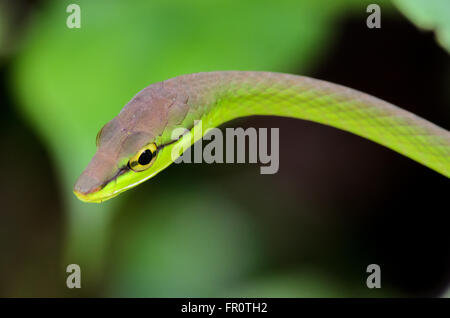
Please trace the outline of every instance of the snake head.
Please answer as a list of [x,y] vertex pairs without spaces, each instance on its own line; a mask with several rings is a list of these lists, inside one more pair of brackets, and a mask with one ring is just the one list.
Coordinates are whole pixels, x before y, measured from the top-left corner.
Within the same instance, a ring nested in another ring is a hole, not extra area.
[[97,151],[86,168],[76,182],[74,188],[75,195],[82,201],[99,203],[109,199],[141,183],[155,175],[172,163],[171,149],[175,144],[170,138],[170,128],[184,119],[187,111],[186,99],[175,93],[171,90],[165,89],[161,82],[149,86],[136,95],[122,110],[118,115],[104,126],[97,135]]

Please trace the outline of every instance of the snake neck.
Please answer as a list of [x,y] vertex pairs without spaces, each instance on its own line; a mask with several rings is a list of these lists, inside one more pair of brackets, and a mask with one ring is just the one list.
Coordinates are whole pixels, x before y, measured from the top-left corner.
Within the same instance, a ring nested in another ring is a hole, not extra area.
[[228,121],[236,118],[257,115],[282,116],[312,121],[347,131],[383,145],[417,161],[445,175],[450,177],[450,135],[448,131],[433,124],[428,121],[398,107],[377,98],[350,88],[328,82],[301,76],[277,73],[228,71],[220,72],[200,73],[182,76],[163,82],[167,85],[182,92],[188,96],[189,111],[184,124],[191,124],[194,119],[201,119],[204,128],[216,127]]

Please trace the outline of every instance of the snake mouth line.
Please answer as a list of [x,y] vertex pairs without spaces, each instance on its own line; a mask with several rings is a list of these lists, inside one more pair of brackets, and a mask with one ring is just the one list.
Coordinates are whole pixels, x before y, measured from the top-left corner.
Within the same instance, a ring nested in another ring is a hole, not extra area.
[[[74,192],[78,197],[86,199],[82,201],[88,201],[87,196],[95,193],[102,190],[104,188],[109,184],[116,181],[118,177],[132,170],[129,166],[129,165],[128,161],[127,164],[119,168],[115,174],[104,182],[103,184],[89,191],[84,193],[74,190]],[[180,140],[183,135],[184,137],[184,134],[179,138],[166,143],[159,146],[157,146],[157,150],[156,155],[163,149],[167,146],[168,146]],[[111,196],[105,196],[105,199],[109,198]]]
[[100,198],[93,199],[90,195],[96,192],[94,192],[86,194],[81,193],[75,190],[73,192],[81,201],[89,203],[101,203],[111,198],[116,196],[118,194],[113,193],[113,194],[103,196]]

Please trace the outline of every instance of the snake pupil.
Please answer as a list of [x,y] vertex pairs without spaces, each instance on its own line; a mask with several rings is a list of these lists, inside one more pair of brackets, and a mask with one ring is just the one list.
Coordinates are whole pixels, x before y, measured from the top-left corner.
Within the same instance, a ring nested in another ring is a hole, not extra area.
[[139,156],[138,163],[141,165],[146,165],[150,163],[152,159],[153,155],[151,151],[147,149]]

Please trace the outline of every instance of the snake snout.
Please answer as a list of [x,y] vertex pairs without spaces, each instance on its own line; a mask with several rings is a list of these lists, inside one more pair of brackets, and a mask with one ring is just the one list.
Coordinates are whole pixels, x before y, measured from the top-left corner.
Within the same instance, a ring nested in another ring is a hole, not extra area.
[[89,175],[82,174],[78,179],[74,187],[74,191],[84,195],[95,192],[101,189],[103,185],[98,179]]
[[97,152],[87,167],[80,176],[76,182],[74,186],[74,193],[81,199],[85,201],[87,200],[87,196],[96,192],[102,189],[110,180],[113,175],[115,170],[117,170],[115,163],[110,160],[108,160],[109,156],[105,156],[102,152]]

